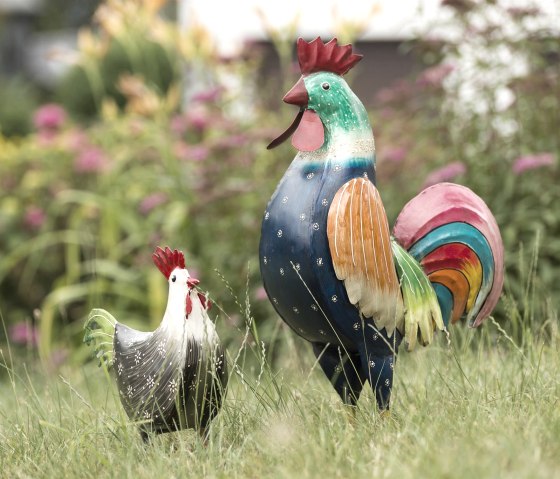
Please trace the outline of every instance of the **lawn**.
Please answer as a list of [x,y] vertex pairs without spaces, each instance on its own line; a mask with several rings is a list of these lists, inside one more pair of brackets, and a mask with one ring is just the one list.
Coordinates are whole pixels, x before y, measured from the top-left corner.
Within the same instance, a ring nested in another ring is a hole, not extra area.
[[[455,327],[450,344],[442,334],[432,347],[401,354],[397,366],[391,416],[381,417],[376,411],[372,393],[363,394],[355,414],[345,410],[314,361],[308,347],[283,329],[275,367],[259,361],[257,349],[230,350],[230,387],[223,411],[214,422],[207,444],[191,431],[161,435],[145,446],[133,425],[128,422],[118,401],[113,380],[91,362],[81,368],[67,365],[55,374],[32,361],[4,369],[0,399],[1,466],[4,477],[116,477],[120,478],[187,477],[270,477],[478,478],[560,478],[560,355],[556,338],[542,343],[535,339],[523,351],[490,321],[475,331]],[[9,363],[10,350],[3,348],[3,363]]]

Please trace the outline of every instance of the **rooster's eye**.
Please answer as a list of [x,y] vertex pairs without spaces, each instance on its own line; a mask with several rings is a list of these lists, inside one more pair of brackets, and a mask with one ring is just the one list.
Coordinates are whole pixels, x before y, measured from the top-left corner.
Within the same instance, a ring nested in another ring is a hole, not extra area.
[[173,275],[171,279],[173,281],[171,282],[176,282],[176,275]]
[[325,83],[322,83],[321,87],[325,90],[329,90],[330,86],[331,85],[327,82],[323,82]]

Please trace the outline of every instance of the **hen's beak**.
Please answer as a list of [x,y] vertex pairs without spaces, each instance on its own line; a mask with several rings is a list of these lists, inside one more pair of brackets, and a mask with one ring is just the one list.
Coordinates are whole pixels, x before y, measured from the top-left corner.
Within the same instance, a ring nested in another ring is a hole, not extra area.
[[189,277],[187,281],[187,284],[189,288],[192,288],[198,285],[200,282],[199,280],[195,278]]
[[303,77],[300,78],[297,82],[288,92],[283,98],[283,101],[289,104],[293,104],[302,107],[306,107],[308,103],[309,99],[308,95],[307,90],[304,83]]

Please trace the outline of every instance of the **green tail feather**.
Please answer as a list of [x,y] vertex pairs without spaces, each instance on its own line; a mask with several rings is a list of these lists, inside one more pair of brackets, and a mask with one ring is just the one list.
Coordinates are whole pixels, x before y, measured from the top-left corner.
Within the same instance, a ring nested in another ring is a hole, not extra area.
[[115,330],[116,320],[110,313],[102,309],[93,309],[90,313],[84,325],[85,332],[83,342],[89,345],[93,343],[95,356],[99,359],[99,367],[103,364],[108,368],[112,366],[114,357],[113,342]]
[[428,345],[433,339],[434,327],[442,331],[444,327],[441,311],[436,294],[428,278],[423,271],[422,266],[405,250],[393,240],[392,249],[404,303],[405,310],[404,315],[404,338],[406,346],[409,351],[414,350],[417,340],[424,346]]

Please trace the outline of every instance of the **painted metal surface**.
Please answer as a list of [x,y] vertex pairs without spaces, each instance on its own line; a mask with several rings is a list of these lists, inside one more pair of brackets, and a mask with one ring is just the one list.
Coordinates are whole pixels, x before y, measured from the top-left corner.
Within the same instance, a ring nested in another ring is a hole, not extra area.
[[503,248],[496,223],[484,202],[468,189],[457,185],[438,185],[423,192],[407,204],[396,223],[391,240],[382,200],[375,186],[375,147],[368,116],[363,105],[342,77],[359,59],[348,46],[338,46],[335,39],[324,45],[319,38],[309,43],[299,39],[298,55],[302,76],[283,100],[300,107],[299,113],[290,127],[268,146],[274,148],[293,134],[292,143],[299,151],[274,192],[263,217],[259,253],[263,284],[276,311],[295,332],[312,343],[320,365],[344,402],[354,405],[366,380],[373,387],[379,408],[388,408],[393,379],[393,366],[399,346],[404,336],[407,348],[412,350],[417,342],[427,346],[432,340],[435,329],[441,329],[465,314],[474,326],[478,325],[495,305],[503,284]]
[[93,342],[97,356],[108,366],[114,368],[121,402],[130,420],[138,421],[143,437],[148,432],[160,433],[187,428],[194,428],[204,433],[210,421],[220,411],[227,384],[227,369],[224,352],[213,324],[208,315],[209,303],[206,296],[195,289],[199,281],[191,277],[185,266],[184,254],[177,250],[156,248],[152,260],[168,281],[169,291],[167,306],[160,326],[154,332],[140,332],[120,323],[106,310],[94,309],[86,322],[84,342]]
[[[476,327],[489,315],[496,305],[502,290],[504,275],[503,263],[504,251],[499,229],[492,214],[482,199],[469,189],[463,186],[447,183],[441,183],[426,189],[405,205],[394,226],[393,235],[404,248],[408,249],[415,258],[428,267],[428,273],[432,273],[435,258],[439,256],[440,270],[460,270],[465,276],[470,285],[466,311],[469,325]],[[454,253],[448,248],[450,243],[456,243],[466,246],[470,251],[461,250]],[[462,264],[456,264],[458,259]]]

